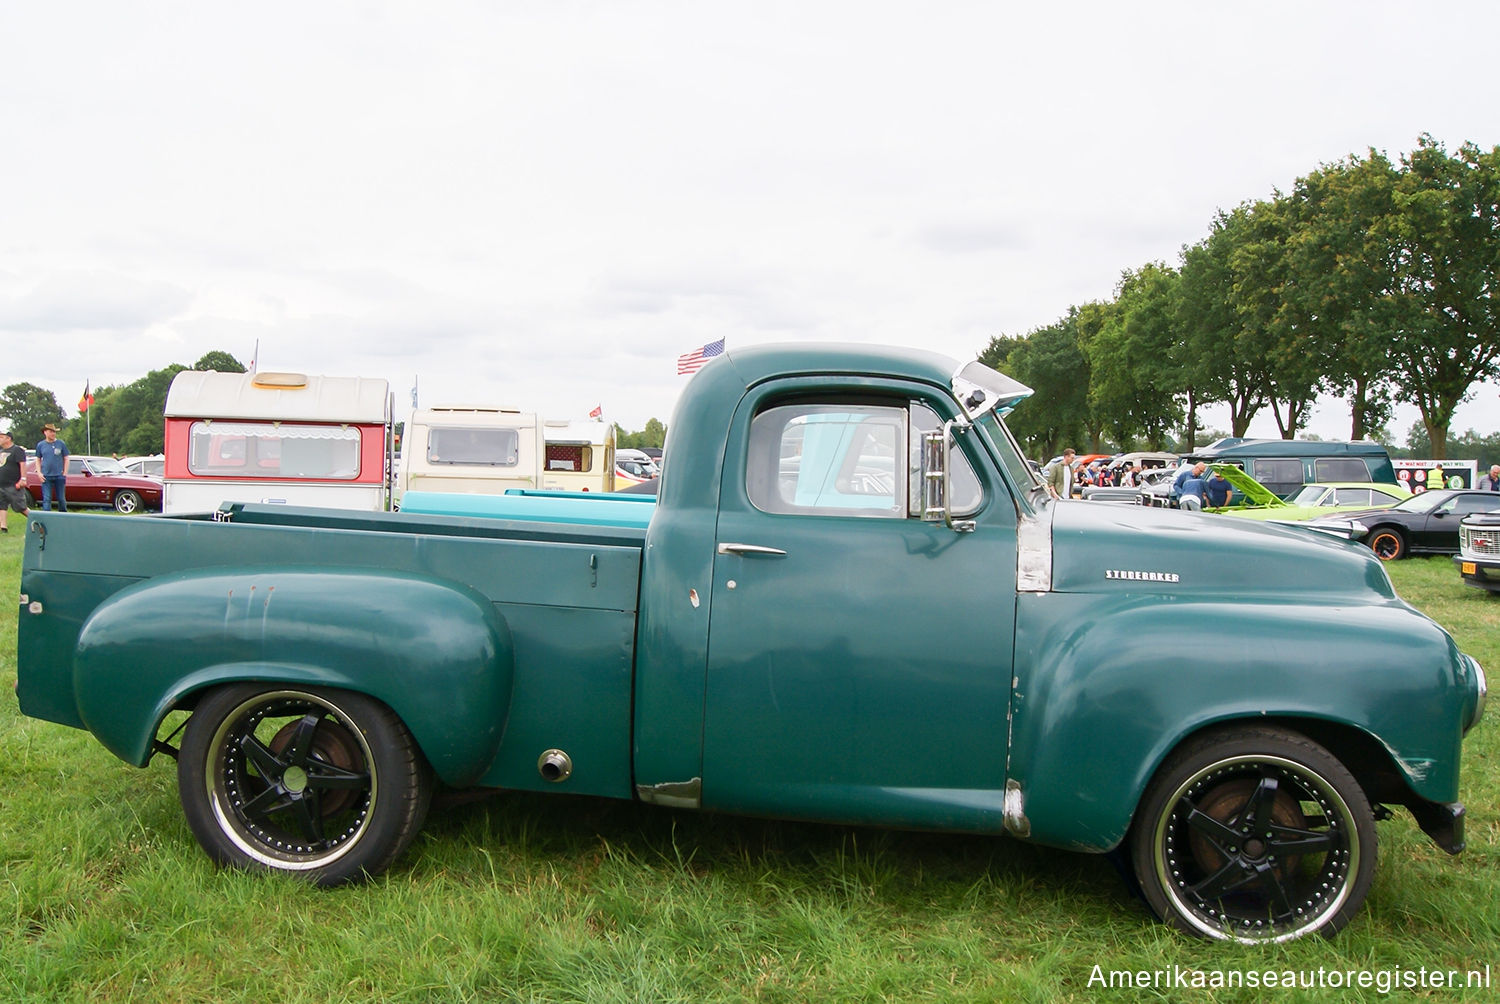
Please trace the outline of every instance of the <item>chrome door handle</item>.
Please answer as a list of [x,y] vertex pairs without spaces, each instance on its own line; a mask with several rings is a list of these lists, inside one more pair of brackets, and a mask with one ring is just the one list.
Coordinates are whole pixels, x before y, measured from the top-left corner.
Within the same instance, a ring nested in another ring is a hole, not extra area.
[[774,556],[785,556],[787,552],[776,548],[750,544],[738,543],[719,543],[717,547],[717,553],[722,555],[727,554]]

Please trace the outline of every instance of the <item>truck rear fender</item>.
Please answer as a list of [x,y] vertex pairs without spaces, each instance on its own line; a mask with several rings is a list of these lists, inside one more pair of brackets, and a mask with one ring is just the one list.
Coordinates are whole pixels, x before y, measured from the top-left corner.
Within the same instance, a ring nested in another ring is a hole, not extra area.
[[[1457,652],[1441,628],[1401,603],[1343,607],[1334,622],[1323,607],[1228,600],[1129,595],[1106,599],[1097,595],[1052,593],[1020,597],[1008,781],[1019,788],[1029,836],[1038,842],[1089,850],[1109,850],[1123,840],[1146,784],[1171,750],[1203,729],[1235,721],[1278,722],[1331,748],[1379,801],[1446,803],[1456,798],[1464,677]],[[1450,728],[1433,729],[1445,706],[1455,709]]]
[[74,665],[75,700],[84,724],[107,748],[131,764],[145,765],[164,717],[174,709],[191,707],[203,691],[217,685],[245,680],[347,689],[367,694],[390,706],[410,730],[439,778],[453,787],[474,784],[494,758],[506,726],[514,673],[513,642],[506,622],[482,594],[460,583],[410,573],[320,570],[292,566],[201,570],[165,575],[132,585],[107,599],[87,619],[80,634]]

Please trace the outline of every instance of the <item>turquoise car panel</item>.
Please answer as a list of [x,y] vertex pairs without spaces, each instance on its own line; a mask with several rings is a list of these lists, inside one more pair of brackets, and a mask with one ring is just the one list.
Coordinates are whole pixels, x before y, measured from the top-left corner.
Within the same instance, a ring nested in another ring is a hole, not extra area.
[[[269,505],[233,507],[230,522],[153,517],[133,518],[125,535],[115,521],[74,514],[47,514],[33,519],[22,588],[42,613],[21,615],[18,644],[30,667],[19,682],[21,705],[28,714],[82,727],[85,723],[74,698],[72,655],[84,621],[103,597],[137,582],[201,570],[233,575],[289,565],[381,576],[416,576],[450,588],[483,595],[509,632],[511,647],[529,657],[516,662],[505,739],[481,772],[485,782],[512,787],[535,786],[537,757],[548,747],[566,748],[578,763],[569,791],[628,798],[631,692],[618,667],[631,663],[642,533],[636,528],[586,527],[472,518],[343,512]],[[449,754],[427,748],[428,738],[454,731],[452,707],[467,703],[493,707],[478,693],[423,694],[418,675],[389,699],[436,765]],[[422,631],[422,611],[409,605],[370,627],[362,642],[376,652],[391,638]],[[160,654],[142,660],[177,658],[179,632],[193,628],[166,619],[154,627],[151,642]],[[138,709],[171,705],[163,692],[129,706],[143,717],[119,728],[134,738],[153,731],[160,720]],[[272,670],[246,662],[219,662],[213,682],[268,676]],[[299,665],[308,683],[342,670],[282,656],[265,660],[278,666]],[[349,577],[330,600],[357,609],[365,602],[362,581]],[[546,745],[536,749],[533,722],[551,722]],[[449,782],[476,783],[472,764],[445,777]],[[146,755],[138,740],[110,740],[128,748],[131,763]],[[605,668],[597,685],[581,683],[596,666]],[[526,727],[516,727],[518,713],[526,714]]]
[[435,514],[451,516],[490,517],[554,523],[645,528],[650,520],[657,500],[649,496],[633,495],[614,496],[604,493],[539,493],[513,491],[498,495],[490,495],[409,491],[401,498],[402,511],[409,514]]
[[1201,728],[1233,720],[1258,721],[1268,717],[1338,722],[1371,736],[1383,745],[1413,793],[1435,802],[1456,799],[1462,719],[1448,710],[1464,707],[1472,682],[1450,639],[1434,623],[1399,602],[1359,606],[1334,602],[1291,605],[1268,599],[1179,595],[1164,604],[1165,589],[1139,582],[1134,590],[1108,597],[1079,593],[1031,594],[1021,597],[1017,650],[1035,656],[1017,670],[1010,775],[1022,792],[1032,840],[1064,847],[1102,851],[1116,847],[1127,833],[1135,806],[1157,766],[1182,739]]
[[505,727],[514,668],[510,631],[485,598],[472,589],[408,574],[354,572],[266,566],[251,570],[182,572],[148,579],[115,593],[93,612],[79,634],[73,676],[79,718],[105,746],[130,763],[145,764],[162,717],[181,700],[208,685],[237,680],[303,683],[360,690],[398,710],[440,778],[453,785],[472,784],[493,759]]
[[[751,501],[746,475],[753,458],[751,419],[787,399],[831,408],[849,399],[902,415],[915,400],[954,417],[935,386],[891,379],[877,391],[863,382],[823,376],[815,386],[803,380],[775,380],[750,389],[736,411],[726,451],[719,503],[718,540],[773,547],[784,554],[718,553],[715,562],[705,698],[702,801],[709,808],[830,820],[997,832],[1004,828],[1005,765],[1014,614],[1016,509],[978,437],[964,437],[958,448],[980,475],[985,497],[968,534],[905,515],[907,494],[895,488],[899,515],[871,506],[884,493],[828,496],[838,479],[823,476],[824,469],[847,469],[858,460],[860,414],[814,414],[803,427],[801,471],[786,512],[764,512]],[[954,588],[971,582],[986,596],[984,617],[954,616]],[[851,502],[883,516],[844,515]]]

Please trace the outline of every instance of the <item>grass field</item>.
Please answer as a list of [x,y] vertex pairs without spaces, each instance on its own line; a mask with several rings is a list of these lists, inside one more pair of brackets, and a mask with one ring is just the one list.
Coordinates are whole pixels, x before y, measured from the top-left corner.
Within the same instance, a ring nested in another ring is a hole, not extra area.
[[[1380,863],[1367,907],[1338,938],[1255,948],[1191,941],[1154,922],[1105,860],[1011,841],[715,817],[599,800],[512,794],[435,807],[415,846],[390,873],[362,887],[320,892],[292,881],[215,870],[197,848],[179,811],[173,762],[160,758],[143,771],[118,762],[85,733],[21,717],[14,702],[16,604],[0,608],[0,1001],[697,1001],[1298,1000],[1406,1000],[1369,989],[1104,989],[1090,979],[1110,970],[1297,973],[1329,983],[1336,973],[1490,968],[1491,988],[1419,990],[1414,996],[1435,1000],[1500,999],[1500,751],[1495,706],[1464,748],[1469,850],[1455,859],[1436,849],[1404,811],[1380,826]],[[1463,586],[1447,558],[1400,562],[1389,569],[1402,595],[1445,625],[1494,676],[1500,665],[1500,599]],[[0,536],[0,580],[16,596],[22,534]]]

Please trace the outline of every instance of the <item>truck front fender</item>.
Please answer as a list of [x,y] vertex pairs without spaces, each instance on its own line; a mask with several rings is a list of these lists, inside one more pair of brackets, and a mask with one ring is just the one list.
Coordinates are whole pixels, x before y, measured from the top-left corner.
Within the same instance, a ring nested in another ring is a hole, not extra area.
[[474,783],[494,757],[505,729],[514,673],[513,646],[507,624],[480,592],[459,583],[402,572],[346,572],[275,566],[249,569],[220,568],[170,574],[137,583],[103,601],[83,625],[74,661],[75,698],[83,724],[112,752],[138,767],[148,762],[156,734],[168,711],[195,703],[197,694],[214,685],[245,680],[342,688],[368,694],[390,706],[410,730],[440,779],[456,787]]
[[1019,598],[1009,781],[1019,788],[1029,837],[1039,842],[1087,850],[1109,850],[1124,838],[1143,790],[1162,761],[1184,738],[1216,723],[1240,720],[1304,721],[1312,733],[1323,723],[1369,737],[1367,748],[1382,750],[1413,794],[1438,803],[1456,799],[1459,752],[1469,687],[1465,668],[1451,639],[1430,620],[1401,602],[1341,606],[1243,601],[1219,596],[1191,596],[1066,594],[1052,593]]

